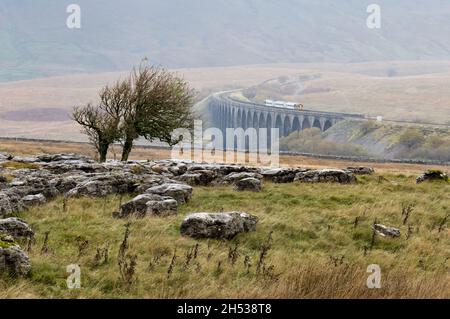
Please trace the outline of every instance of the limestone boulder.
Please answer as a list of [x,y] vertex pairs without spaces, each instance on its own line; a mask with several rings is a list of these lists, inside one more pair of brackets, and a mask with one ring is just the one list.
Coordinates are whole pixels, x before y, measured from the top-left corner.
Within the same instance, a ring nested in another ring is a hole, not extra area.
[[146,194],[154,194],[162,196],[166,196],[174,198],[179,204],[183,204],[188,202],[192,195],[193,189],[191,186],[185,184],[167,183],[161,184],[163,185],[155,186],[150,188],[145,191]]
[[102,197],[114,193],[113,187],[108,183],[103,182],[101,181],[91,180],[81,184],[70,190],[67,194],[68,197],[78,197],[83,196],[98,197]]
[[28,206],[37,206],[46,203],[46,197],[42,194],[38,194],[34,195],[28,195],[22,198],[22,201],[23,205]]
[[119,212],[114,213],[114,217],[119,218],[125,218],[131,216],[144,217],[149,215],[160,216],[172,215],[177,213],[177,209],[178,205],[177,201],[171,197],[166,196],[162,196],[154,194],[143,194],[137,196],[130,201],[122,205]]
[[376,232],[378,234],[383,237],[389,237],[393,238],[400,237],[401,234],[399,229],[393,227],[389,227],[381,224],[375,224],[374,223],[373,228]]
[[263,179],[268,180],[275,183],[291,183],[294,181],[296,174],[301,172],[305,172],[308,170],[304,169],[302,169],[296,168],[298,169],[286,168],[274,168],[270,169],[262,169],[260,173],[265,178]]
[[137,193],[143,193],[148,189],[152,187],[159,186],[166,183],[175,183],[173,184],[179,183],[179,181],[171,179],[165,176],[159,175],[149,175],[145,177],[139,182],[137,187],[135,191]]
[[9,189],[2,192],[0,192],[0,218],[6,217],[23,209],[23,207],[22,203],[20,199],[21,197],[12,190]]
[[207,170],[215,172],[218,176],[225,176],[231,174],[229,173],[238,172],[256,172],[259,170],[256,168],[248,167],[237,165],[212,164],[205,164],[193,163],[189,165],[188,166],[188,172],[193,172],[201,170]]
[[5,233],[14,237],[15,238],[23,237],[24,238],[28,238],[34,236],[34,232],[33,231],[30,227],[25,221],[15,217],[11,217],[4,219],[0,219],[0,233]]
[[14,241],[9,238],[3,237],[2,239],[0,236],[0,273],[7,273],[18,276],[26,276],[30,272],[31,268],[30,260],[28,256]]
[[68,153],[66,154],[63,153],[59,154],[45,154],[37,156],[38,161],[49,163],[50,162],[73,161],[82,162],[88,162],[92,163],[94,161],[93,160],[86,156],[79,154],[72,153]]
[[185,183],[192,186],[208,186],[217,176],[216,172],[215,172],[211,170],[196,170],[198,171],[193,171],[189,172],[174,178],[177,180]]
[[66,194],[70,197],[88,196],[91,197],[101,197],[113,194],[120,194],[133,193],[136,189],[138,185],[136,182],[136,178],[133,174],[115,173],[98,173],[79,184],[74,188],[72,189]]
[[180,231],[182,235],[194,238],[210,238],[231,240],[237,235],[241,233],[255,231],[258,220],[256,216],[251,215],[244,212],[235,212],[213,213],[201,212],[203,213],[194,213],[187,216],[183,221],[180,227]]
[[227,175],[220,180],[219,183],[224,184],[228,184],[233,185],[237,182],[243,179],[250,178],[254,178],[260,180],[264,177],[261,174],[253,172],[234,172]]
[[237,191],[252,191],[257,192],[261,191],[262,187],[262,185],[261,180],[254,178],[249,177],[251,178],[246,178],[236,181],[234,189]]
[[329,182],[345,184],[352,184],[357,182],[355,175],[352,173],[344,170],[336,169],[321,169],[319,170],[309,170],[304,172],[300,172],[296,174],[294,181],[297,181],[307,183],[314,183]]
[[13,214],[13,207],[12,207],[10,199],[8,195],[4,193],[0,193],[0,218],[3,217],[10,215],[12,212]]
[[178,206],[178,202],[174,199],[170,197],[164,197],[160,200],[152,200],[147,202],[146,204],[147,208],[146,211],[146,215],[155,216],[161,216],[176,215],[177,213]]
[[370,175],[374,173],[375,171],[374,169],[370,167],[358,166],[356,167],[347,167],[346,170],[356,175]]

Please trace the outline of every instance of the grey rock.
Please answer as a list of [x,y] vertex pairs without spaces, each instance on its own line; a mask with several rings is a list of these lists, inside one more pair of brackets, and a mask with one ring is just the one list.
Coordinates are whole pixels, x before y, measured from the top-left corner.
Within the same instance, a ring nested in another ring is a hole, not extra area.
[[14,212],[14,210],[9,197],[8,195],[4,193],[0,193],[0,217],[4,217],[9,215]]
[[156,173],[167,176],[171,176],[175,175],[169,170],[169,164],[159,163],[157,163],[151,166],[151,170]]
[[72,197],[86,196],[97,197],[101,197],[106,196],[110,194],[120,194],[131,193],[135,191],[137,186],[136,182],[136,178],[133,174],[115,173],[98,173],[86,180],[79,184],[74,188],[67,192],[67,196]]
[[61,174],[69,172],[79,171],[87,173],[95,173],[106,172],[107,170],[104,165],[96,163],[89,163],[81,161],[62,161],[64,162],[59,162],[41,163],[42,167],[50,171],[55,174]]
[[308,183],[331,182],[346,184],[352,184],[357,182],[356,178],[353,173],[347,171],[336,169],[323,169],[319,170],[309,170],[304,172],[300,172],[296,174],[294,181],[304,182]]
[[426,181],[438,180],[445,181],[449,181],[449,178],[447,174],[441,171],[437,170],[430,170],[426,172],[425,172],[416,179],[416,183],[418,184],[422,183]]
[[9,243],[4,241],[0,237],[0,242],[2,242],[11,245],[0,245],[0,273],[8,272],[14,275],[21,276],[26,276],[29,272],[31,270],[31,266],[28,255],[17,245],[13,243]]
[[208,186],[217,176],[217,175],[214,171],[206,170],[199,170],[188,173],[186,173],[182,175],[175,178],[175,179],[185,183],[192,186]]
[[253,172],[234,172],[229,174],[222,178],[219,182],[223,184],[232,184],[232,185],[239,181],[243,179],[250,178],[254,178],[260,180],[264,177],[261,174]]
[[177,165],[171,166],[168,169],[173,175],[178,176],[183,174],[186,173],[187,169],[187,165],[182,163],[177,163]]
[[147,208],[146,211],[146,215],[159,216],[164,216],[173,215],[177,214],[178,204],[178,202],[174,199],[170,197],[164,197],[164,199],[160,200],[152,200],[146,203]]
[[44,170],[17,170],[12,173],[15,177],[13,181],[8,185],[9,194],[15,194],[21,198],[30,195],[36,195],[41,194],[47,199],[53,198],[59,194],[58,188],[56,190],[54,179],[55,181],[55,176]]
[[20,237],[24,237],[26,238],[34,236],[34,232],[33,231],[30,227],[25,221],[15,217],[11,217],[4,219],[0,219],[0,232],[3,232],[8,234],[16,238]]
[[171,197],[175,199],[179,204],[183,204],[188,202],[192,195],[193,190],[191,186],[183,184],[167,183],[161,185],[152,187],[146,190],[146,194],[154,194]]
[[12,214],[12,213],[16,213],[23,209],[23,206],[21,201],[20,200],[20,196],[16,194],[12,191],[12,190],[8,189],[3,192],[0,192],[0,218],[8,216]]
[[68,192],[66,196],[70,197],[89,196],[94,197],[101,197],[106,196],[113,193],[113,187],[110,185],[101,181],[90,180],[76,187]]
[[238,180],[235,184],[235,190],[240,191],[253,191],[257,192],[262,190],[262,184],[260,180],[255,178],[243,178],[245,179]]
[[14,159],[15,162],[26,163],[31,163],[29,164],[38,163],[40,162],[38,158],[36,157],[23,157],[15,156]]
[[0,160],[7,161],[9,161],[13,159],[15,157],[11,154],[4,153],[0,153]]
[[369,167],[366,167],[361,166],[357,167],[347,167],[346,170],[356,175],[370,175],[374,173],[375,172],[373,168]]
[[207,170],[215,172],[216,174],[220,176],[224,176],[234,172],[256,172],[259,170],[256,168],[248,167],[237,165],[231,165],[209,164],[205,164],[191,163],[188,168],[188,172],[193,172],[201,170]]
[[260,173],[264,178],[265,179],[271,181],[275,183],[291,183],[294,181],[296,174],[301,172],[305,172],[308,170],[297,168],[298,169],[286,168],[274,168],[270,169],[262,169]]
[[258,221],[258,217],[242,212],[226,212],[222,213],[196,213],[188,215],[183,221],[180,227],[180,231],[182,235],[197,238],[207,238],[226,239],[230,240],[240,233],[254,231],[256,230],[256,225]]
[[22,198],[22,203],[26,206],[32,206],[41,205],[45,203],[46,201],[46,197],[42,194],[37,194],[35,195],[28,195]]
[[143,217],[147,215],[159,215],[157,216],[176,214],[178,204],[176,200],[171,197],[157,195],[155,194],[142,194],[137,196],[130,201],[122,205],[120,211],[114,214],[114,217],[119,218],[125,218],[132,215],[139,217]]
[[67,153],[69,154],[47,154],[36,156],[39,161],[48,163],[51,162],[71,161],[84,162],[94,162],[89,157],[79,154],[71,153]]
[[152,187],[161,185],[165,183],[178,183],[178,181],[172,180],[164,176],[160,175],[149,175],[141,180],[135,191],[137,193],[143,193],[148,189]]
[[399,229],[393,227],[389,227],[381,224],[374,224],[373,227],[377,234],[381,235],[383,237],[389,237],[393,238],[400,237],[401,234]]

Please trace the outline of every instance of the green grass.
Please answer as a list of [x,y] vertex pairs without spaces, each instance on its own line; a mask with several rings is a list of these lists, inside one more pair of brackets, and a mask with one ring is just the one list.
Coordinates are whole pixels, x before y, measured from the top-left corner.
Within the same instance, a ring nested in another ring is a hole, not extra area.
[[[136,297],[140,298],[261,297],[289,298],[314,297],[450,297],[449,263],[450,252],[448,223],[438,233],[439,225],[450,210],[449,184],[435,182],[416,185],[414,176],[388,175],[389,182],[378,183],[378,176],[361,177],[359,185],[313,184],[265,184],[261,193],[236,192],[230,187],[197,187],[190,203],[181,207],[179,215],[171,217],[118,220],[112,218],[110,213],[119,207],[119,197],[111,196],[106,199],[70,199],[66,213],[60,198],[44,206],[33,208],[19,215],[29,222],[36,232],[36,241],[30,254],[33,265],[32,273],[25,279],[0,278],[0,297],[101,298]],[[212,240],[195,240],[180,236],[179,227],[182,220],[189,212],[213,211],[244,211],[259,216],[258,231],[240,235],[231,242]],[[129,287],[120,280],[117,262],[118,248],[123,238],[125,224],[130,221],[129,252],[137,255],[136,280]],[[364,254],[365,247],[370,246],[372,233],[371,226],[375,219],[384,224],[400,228],[403,236],[397,239],[387,239],[377,236],[373,249]],[[68,290],[66,284],[66,265],[79,263],[82,273],[82,289]],[[367,266],[374,263],[380,265],[382,270],[382,289],[370,290],[366,288]],[[274,267],[264,275],[255,275],[261,247],[271,232],[273,240],[266,262],[266,267]],[[408,221],[414,230],[410,238],[406,239],[408,226],[402,224],[402,203],[414,203],[414,210]],[[109,262],[97,265],[93,260],[97,250],[109,243]],[[186,252],[199,243],[198,257],[185,269]],[[234,266],[228,262],[229,248],[239,242],[239,256]],[[78,259],[78,236],[89,242],[86,252]],[[44,234],[49,231],[49,253],[41,254]],[[168,268],[175,250],[177,257],[172,274],[168,277]],[[244,266],[245,255],[251,259],[251,267]],[[357,216],[359,221],[355,228],[354,222]]]

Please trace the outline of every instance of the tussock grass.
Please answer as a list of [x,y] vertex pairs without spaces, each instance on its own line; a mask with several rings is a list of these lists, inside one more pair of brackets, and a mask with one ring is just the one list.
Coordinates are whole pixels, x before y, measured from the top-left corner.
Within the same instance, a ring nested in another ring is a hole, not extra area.
[[[450,226],[445,219],[450,209],[449,184],[436,182],[415,185],[415,175],[387,175],[381,182],[378,175],[361,177],[359,185],[311,184],[278,184],[266,183],[261,193],[234,192],[231,187],[195,188],[192,202],[181,207],[179,215],[171,217],[117,220],[110,216],[119,204],[120,198],[112,195],[104,199],[70,199],[64,212],[62,198],[20,214],[37,232],[30,254],[34,269],[27,278],[15,279],[3,276],[0,280],[0,298],[30,297],[79,298],[135,297],[140,298],[266,298],[450,298]],[[260,217],[256,232],[240,235],[231,242],[212,240],[195,240],[180,236],[179,226],[185,215],[191,212],[242,210]],[[118,267],[119,248],[124,238],[127,223],[130,223],[126,254],[136,256],[132,282],[124,282]],[[375,219],[382,224],[401,228],[402,238],[388,239],[377,236],[371,251],[372,225]],[[80,264],[82,285],[81,290],[68,290],[66,284],[66,265]],[[371,289],[366,288],[367,268],[371,264],[379,264],[382,271],[382,289]],[[402,209],[408,205],[415,205],[405,224]],[[46,253],[42,249],[47,231],[48,237]],[[407,239],[408,227],[411,232]]]

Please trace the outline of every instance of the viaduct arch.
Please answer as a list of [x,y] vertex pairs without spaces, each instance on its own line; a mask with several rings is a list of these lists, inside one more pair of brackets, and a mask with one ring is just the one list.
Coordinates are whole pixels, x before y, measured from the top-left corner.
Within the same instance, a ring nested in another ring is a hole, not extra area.
[[288,136],[292,132],[314,127],[318,128],[323,132],[327,130],[340,121],[351,118],[356,119],[363,119],[364,115],[329,112],[325,112],[306,110],[296,110],[271,107],[265,105],[240,101],[228,96],[226,93],[219,93],[211,96],[207,107],[211,122],[211,126],[219,128],[224,132],[224,138],[227,127],[235,129],[241,128],[245,130],[249,128],[254,128],[257,130],[261,128],[266,128],[269,132],[274,128],[278,128],[280,137]]

